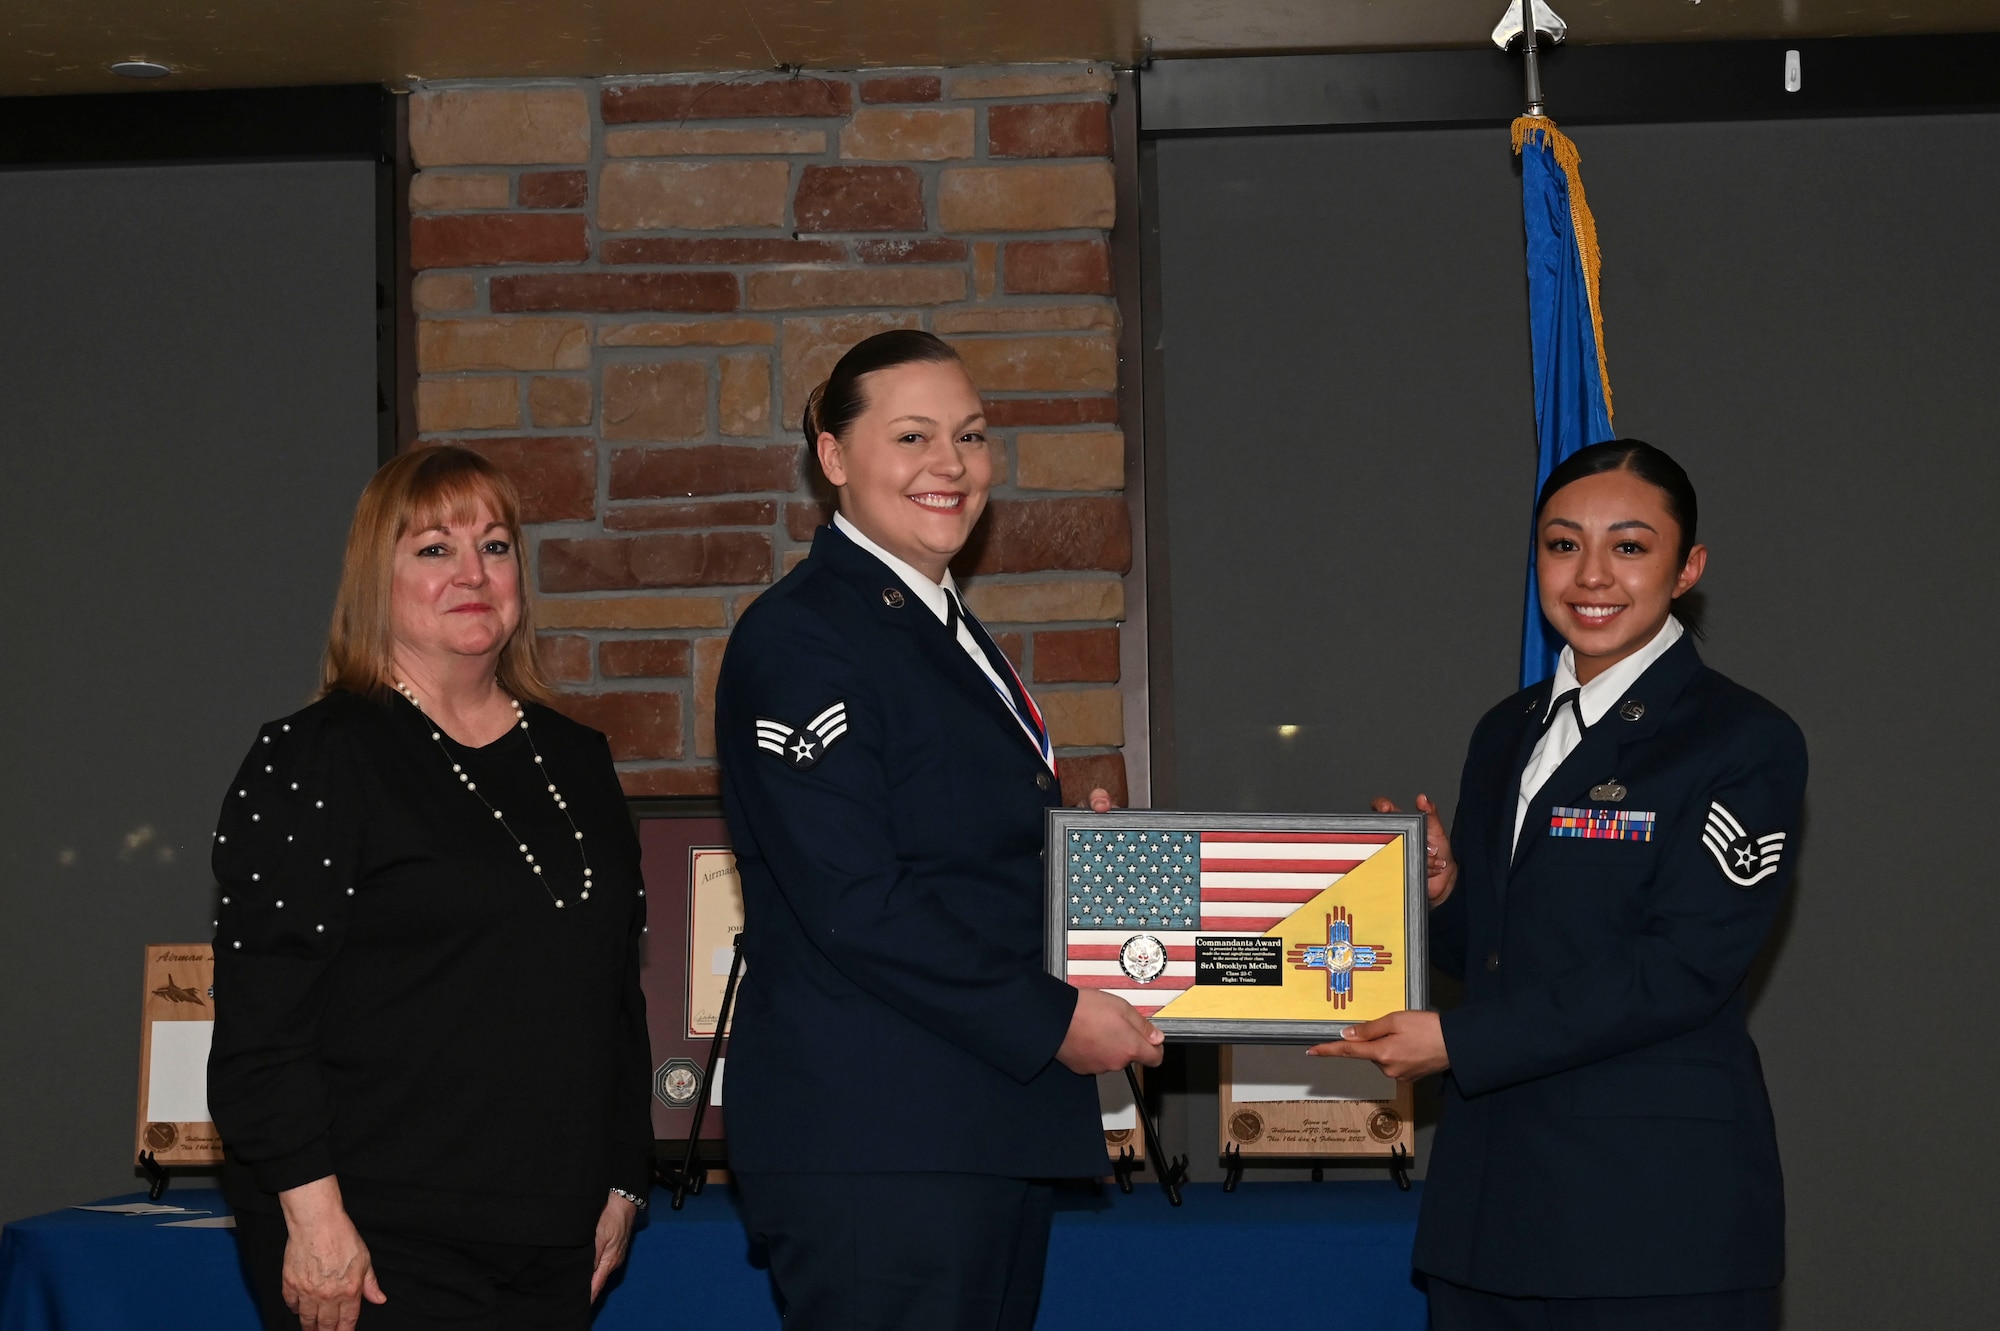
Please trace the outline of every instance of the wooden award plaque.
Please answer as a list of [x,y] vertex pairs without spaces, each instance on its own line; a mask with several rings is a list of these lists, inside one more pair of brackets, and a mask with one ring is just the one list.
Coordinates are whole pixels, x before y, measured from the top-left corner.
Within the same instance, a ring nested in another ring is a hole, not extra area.
[[[1129,1149],[1131,1154],[1127,1158],[1136,1163],[1146,1159],[1145,1135],[1139,1120],[1137,1107],[1124,1071],[1098,1075],[1097,1080],[1101,1117],[1108,1157],[1115,1161]],[[1144,1073],[1141,1069],[1142,1087]]]
[[1220,1048],[1219,1113],[1219,1147],[1252,1158],[1387,1158],[1415,1150],[1414,1099],[1411,1086],[1386,1078],[1375,1065],[1361,1060],[1309,1057],[1301,1047],[1225,1045]]
[[213,955],[209,943],[147,946],[142,1003],[141,1057],[135,1154],[149,1154],[161,1166],[213,1165],[222,1161],[222,1143],[209,1116],[206,1097],[206,1070],[213,1029]]
[[644,803],[635,805],[647,899],[648,930],[642,960],[642,984],[646,998],[654,1074],[652,1114],[656,1140],[686,1142],[706,1071],[708,1107],[703,1115],[699,1136],[705,1142],[725,1138],[722,1098],[727,1044],[716,1068],[708,1067],[735,940],[743,928],[742,896],[724,821],[710,807]]

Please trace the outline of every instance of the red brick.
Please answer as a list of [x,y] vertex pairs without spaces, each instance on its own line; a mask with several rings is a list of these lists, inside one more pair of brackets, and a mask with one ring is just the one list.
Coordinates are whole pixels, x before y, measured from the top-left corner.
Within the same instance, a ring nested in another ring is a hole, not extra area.
[[534,213],[490,213],[413,217],[410,223],[411,266],[417,270],[505,264],[584,262],[590,255],[585,217]]
[[1032,500],[995,500],[964,553],[953,565],[968,574],[1009,573],[1051,570],[1103,570],[1124,573],[1130,568],[1132,546],[1128,512],[1122,496]]
[[1115,808],[1129,805],[1129,793],[1123,753],[1114,752],[1101,754],[1063,754],[1058,763],[1064,804],[1082,808],[1094,788],[1107,789]]
[[728,532],[670,533],[618,538],[548,539],[540,544],[540,591],[552,593],[623,589],[762,584],[770,580],[772,553],[771,537],[758,532],[732,531]]
[[803,170],[793,207],[798,231],[809,232],[921,231],[926,225],[922,179],[914,168],[899,166],[808,166]]
[[800,449],[791,445],[701,445],[689,447],[616,450],[611,458],[610,493],[611,499],[654,498],[793,490],[799,479]]
[[690,796],[712,796],[720,793],[720,777],[718,768],[710,766],[672,767],[619,768],[619,777],[626,796],[635,798]]
[[682,698],[678,692],[618,692],[592,695],[566,694],[559,701],[558,710],[574,720],[603,732],[608,737],[613,760],[675,759],[682,756]]
[[1038,632],[1034,636],[1034,677],[1034,682],[1114,682],[1120,678],[1119,630],[1113,628]]
[[586,437],[543,437],[454,438],[450,443],[476,451],[499,467],[514,483],[522,499],[522,522],[529,523],[590,519],[596,513],[597,465],[594,440]]
[[560,634],[540,634],[538,638],[538,655],[545,674],[550,680],[558,682],[587,682],[591,677],[590,644],[588,639],[580,635]]
[[598,667],[606,678],[667,678],[684,677],[690,672],[691,646],[686,639],[636,639],[604,641],[598,646]]
[[602,517],[607,530],[704,529],[722,527],[770,526],[776,519],[777,504],[768,500],[728,500],[672,504],[643,504],[609,508]]
[[937,102],[942,96],[941,80],[938,76],[908,75],[882,77],[863,81],[860,91],[860,100],[865,104]]
[[996,157],[1107,157],[1111,155],[1109,108],[1104,102],[1051,103],[991,106],[988,113],[990,155]]
[[581,170],[524,173],[519,179],[517,193],[519,206],[526,208],[549,209],[581,208],[588,201],[588,172]]
[[794,116],[813,117],[846,117],[853,108],[853,89],[848,83],[807,75],[773,80],[629,85],[614,85],[603,90],[601,102],[605,124],[712,119],[737,119]]
[[1113,288],[1108,246],[1099,240],[1014,242],[1006,245],[1004,257],[1005,290],[1010,293],[1031,294],[1085,293],[1090,294],[1112,294]]
[[983,401],[989,426],[996,428],[1022,426],[1051,426],[1108,423],[1116,423],[1118,416],[1116,399],[1108,396],[1084,396],[1055,398],[1024,398],[985,397]]
[[733,274],[717,272],[670,273],[577,273],[510,275],[491,279],[489,298],[495,313],[552,311],[609,312],[653,311],[726,312],[739,308],[738,282]]
[[836,507],[831,503],[803,502],[794,501],[786,504],[785,515],[787,534],[793,541],[810,541],[818,528],[831,523]]
[[959,262],[965,260],[969,251],[965,241],[947,238],[928,237],[916,239],[865,240],[855,243],[856,256],[864,263],[877,264]]
[[712,265],[781,264],[840,262],[846,257],[842,246],[836,242],[777,239],[676,238],[625,238],[605,240],[600,247],[600,258],[608,264]]
[[997,646],[1018,671],[1023,668],[1024,636],[1016,631],[992,635]]

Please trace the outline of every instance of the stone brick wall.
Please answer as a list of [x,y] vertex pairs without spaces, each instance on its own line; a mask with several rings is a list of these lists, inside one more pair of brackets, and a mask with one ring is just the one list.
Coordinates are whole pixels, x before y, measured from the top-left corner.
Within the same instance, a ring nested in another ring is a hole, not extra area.
[[1003,466],[987,520],[958,566],[972,604],[1032,684],[1058,744],[1069,799],[1103,783],[1125,802],[1119,636],[1133,543],[1126,507],[1109,230],[1115,216],[1107,71],[1081,66],[423,86],[411,98],[410,244],[418,318],[418,425],[423,441],[466,443],[514,474],[525,494],[538,623],[570,711],[610,734],[628,792],[647,796],[714,793],[713,687],[727,633],[748,602],[801,557],[828,510],[813,489],[798,420],[806,395],[848,345],[882,328],[928,327],[958,346],[985,398]]

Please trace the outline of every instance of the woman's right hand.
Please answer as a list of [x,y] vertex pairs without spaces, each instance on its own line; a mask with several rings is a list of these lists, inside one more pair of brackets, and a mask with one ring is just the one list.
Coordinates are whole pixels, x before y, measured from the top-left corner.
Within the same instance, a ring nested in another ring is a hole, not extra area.
[[[1430,905],[1435,907],[1447,899],[1455,886],[1458,872],[1450,841],[1435,807],[1426,794],[1419,794],[1416,799],[1416,808],[1425,815],[1427,893]],[[1375,812],[1390,813],[1402,811],[1392,800],[1377,796],[1370,804]]]
[[1072,1071],[1086,1076],[1116,1071],[1134,1062],[1157,1067],[1163,1059],[1163,1033],[1124,1000],[1097,989],[1079,987],[1077,1004],[1065,1039],[1055,1057]]
[[302,1331],[352,1331],[358,1318],[361,1299],[381,1305],[387,1300],[375,1278],[369,1252],[344,1208],[336,1177],[329,1176],[278,1194],[289,1233],[282,1266],[282,1294],[286,1305],[298,1316]]

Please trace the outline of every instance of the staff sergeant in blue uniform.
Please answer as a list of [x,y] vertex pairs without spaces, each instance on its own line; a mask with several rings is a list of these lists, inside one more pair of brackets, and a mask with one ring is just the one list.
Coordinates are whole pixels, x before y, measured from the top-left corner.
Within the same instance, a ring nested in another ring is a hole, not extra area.
[[806,407],[804,431],[839,498],[836,520],[818,531],[809,557],[746,611],[725,652],[715,710],[724,804],[745,895],[744,974],[726,1079],[732,1161],[748,1231],[766,1243],[787,1328],[910,1328],[914,1331],[1027,1331],[1039,1300],[1055,1179],[1108,1172],[1094,1074],[1160,1061],[1160,1032],[1117,997],[1065,984],[1044,972],[1043,817],[1060,796],[1047,729],[1013,668],[962,603],[948,568],[982,516],[994,470],[981,402],[955,352],[931,334],[906,329],[873,336],[849,350]]
[[1672,607],[1702,577],[1708,552],[1696,542],[1697,496],[1683,469],[1662,451],[1630,439],[1587,447],[1553,470],[1540,495],[1535,530],[1542,611],[1567,642],[1556,676],[1499,703],[1474,730],[1449,843],[1428,799],[1433,959],[1465,984],[1463,1005],[1445,1014],[1403,1011],[1353,1028],[1348,1039],[1313,1051],[1369,1059],[1402,1081],[1444,1071],[1443,1103],[1413,1261],[1428,1277],[1434,1329],[1761,1331],[1776,1327],[1784,1258],[1782,1181],[1771,1108],[1746,1019],[1748,969],[1768,938],[1793,874],[1807,766],[1803,735],[1781,710],[1704,665]]

